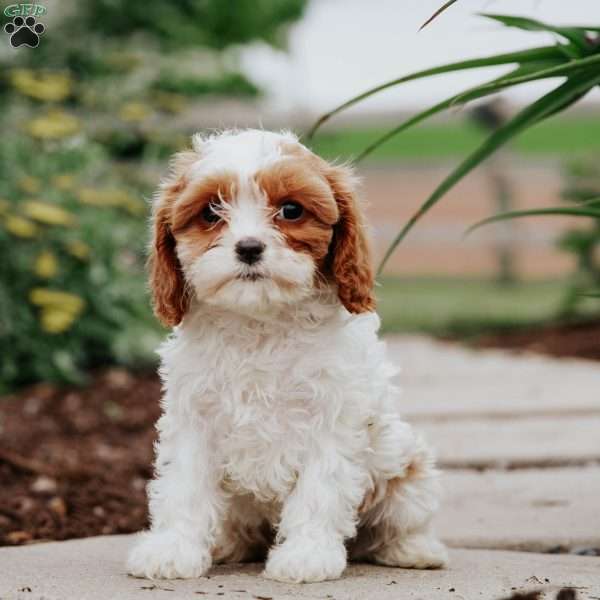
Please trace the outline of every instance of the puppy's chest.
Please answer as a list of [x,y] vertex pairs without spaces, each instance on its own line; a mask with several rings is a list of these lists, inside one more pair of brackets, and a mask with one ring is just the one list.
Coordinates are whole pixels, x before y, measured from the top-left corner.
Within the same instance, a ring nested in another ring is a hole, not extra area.
[[280,499],[290,491],[295,482],[302,465],[306,461],[307,449],[311,447],[310,439],[313,433],[306,424],[286,417],[282,418],[273,410],[270,415],[265,411],[249,409],[241,418],[229,420],[218,443],[218,453],[221,458],[226,485],[231,492],[242,494],[250,492],[260,499],[266,501]]
[[215,392],[201,399],[201,410],[207,411],[213,424],[225,472],[225,480],[231,491],[237,493],[250,492],[267,502],[285,496],[293,486],[298,473],[306,459],[307,449],[313,447],[320,431],[333,418],[330,413],[332,407],[327,403],[325,389],[330,385],[330,375],[322,360],[313,360],[319,349],[271,343],[242,354],[229,347],[230,360],[219,368],[214,369],[212,382],[208,385]]
[[348,360],[347,348],[335,327],[326,332],[321,328],[314,328],[311,332],[302,331],[285,335],[242,340],[234,335],[211,335],[173,340],[174,346],[167,356],[175,378],[189,386],[191,407],[209,425],[224,471],[224,480],[231,491],[237,493],[249,492],[266,501],[281,499],[293,487],[298,473],[306,463],[309,452],[319,447],[327,435],[354,440],[364,420],[365,394],[364,386],[367,379],[355,360]]
[[239,376],[232,387],[223,389],[214,422],[219,436],[218,445],[224,468],[226,482],[233,493],[251,493],[265,501],[271,501],[285,496],[293,486],[319,423],[321,410],[313,395],[308,382],[260,368],[252,368],[248,365],[246,371]]
[[267,450],[271,452],[284,451],[296,443],[307,442],[306,438],[322,420],[326,418],[329,410],[319,390],[326,386],[327,374],[303,364],[301,359],[284,361],[261,360],[261,356],[249,356],[229,368],[222,381],[216,386],[219,392],[213,399],[215,403],[212,407],[215,418],[232,449],[238,444],[249,452],[255,451],[262,453]]
[[237,424],[240,419],[265,418],[269,423],[273,417],[277,420],[283,416],[282,411],[292,418],[294,410],[309,411],[319,410],[318,402],[315,402],[315,390],[326,384],[331,375],[322,349],[315,345],[296,343],[287,337],[282,339],[265,338],[250,344],[228,343],[226,339],[211,349],[205,348],[197,358],[201,385],[208,393],[199,401],[210,400],[217,403],[219,412],[230,414]]

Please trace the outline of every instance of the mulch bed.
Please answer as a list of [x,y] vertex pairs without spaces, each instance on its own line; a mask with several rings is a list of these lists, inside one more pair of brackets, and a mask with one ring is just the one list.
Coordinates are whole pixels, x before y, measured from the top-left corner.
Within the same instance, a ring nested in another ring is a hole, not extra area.
[[[154,424],[159,415],[160,382],[152,373],[131,373],[121,369],[110,369],[93,376],[89,385],[83,388],[63,388],[42,384],[25,389],[14,395],[0,399],[0,545],[13,545],[107,534],[135,532],[147,526],[145,485],[152,472]],[[542,352],[556,356],[600,359],[600,322],[484,336],[478,340],[478,346]]]
[[502,348],[517,351],[529,351],[559,357],[579,358],[594,360],[600,360],[600,321],[587,321],[589,322],[568,323],[501,333],[483,335],[477,338],[474,343],[475,347],[490,348]]
[[15,395],[0,399],[0,545],[14,545],[51,540],[60,540],[104,534],[125,533],[140,530],[147,525],[145,485],[151,475],[152,445],[155,438],[154,424],[159,414],[160,383],[153,374],[132,374],[119,369],[111,369],[93,376],[90,385],[84,388],[59,388],[46,384],[34,386]]

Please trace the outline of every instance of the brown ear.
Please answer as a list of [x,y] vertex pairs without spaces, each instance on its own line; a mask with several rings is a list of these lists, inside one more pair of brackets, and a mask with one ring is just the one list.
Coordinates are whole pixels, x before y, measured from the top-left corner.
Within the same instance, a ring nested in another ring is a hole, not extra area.
[[376,303],[373,293],[374,276],[369,245],[367,240],[362,212],[355,191],[355,177],[348,167],[329,166],[326,176],[333,191],[340,213],[340,219],[334,227],[334,233],[330,253],[330,267],[333,278],[337,286],[339,299],[350,313],[359,313],[374,311]]
[[176,254],[176,242],[171,229],[173,207],[176,199],[185,187],[187,183],[184,174],[186,167],[198,158],[196,152],[186,152],[177,154],[171,165],[171,172],[166,180],[162,182],[153,204],[152,225],[152,237],[149,260],[149,278],[154,311],[159,320],[166,326],[172,327],[180,323],[189,305],[189,295],[185,285],[182,269]]

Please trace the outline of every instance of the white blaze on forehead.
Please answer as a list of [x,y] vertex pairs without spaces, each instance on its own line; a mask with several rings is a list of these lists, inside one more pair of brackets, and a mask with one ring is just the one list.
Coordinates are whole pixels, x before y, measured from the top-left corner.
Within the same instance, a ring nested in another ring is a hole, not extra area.
[[230,234],[236,239],[241,239],[245,237],[256,237],[261,239],[268,233],[269,209],[265,196],[253,180],[242,179],[234,197],[230,205],[226,210],[229,229]]
[[259,130],[250,129],[237,132],[233,131],[215,135],[203,139],[198,133],[193,139],[194,148],[202,157],[193,165],[191,173],[193,178],[205,175],[216,170],[225,170],[239,174],[240,179],[252,177],[255,173],[279,160],[283,155],[283,146],[290,143],[299,144],[297,137],[290,132],[275,133]]

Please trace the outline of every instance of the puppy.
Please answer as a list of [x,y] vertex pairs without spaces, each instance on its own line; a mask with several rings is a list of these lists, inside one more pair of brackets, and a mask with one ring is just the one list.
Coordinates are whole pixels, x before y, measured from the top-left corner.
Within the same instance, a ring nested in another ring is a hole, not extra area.
[[341,577],[349,557],[397,567],[434,568],[445,565],[446,551],[430,530],[430,520],[438,505],[438,480],[431,451],[400,417],[397,392],[390,380],[396,373],[377,334],[380,322],[374,311],[373,275],[362,215],[355,193],[355,180],[349,168],[330,165],[306,149],[292,134],[247,130],[193,138],[193,150],[178,154],[154,201],[150,279],[156,315],[174,331],[159,350],[164,393],[156,450],[155,479],[148,485],[151,530],[142,534],[129,556],[128,572],[147,578],[189,578],[203,576],[214,563],[266,559],[265,578],[290,582],[314,582]]

